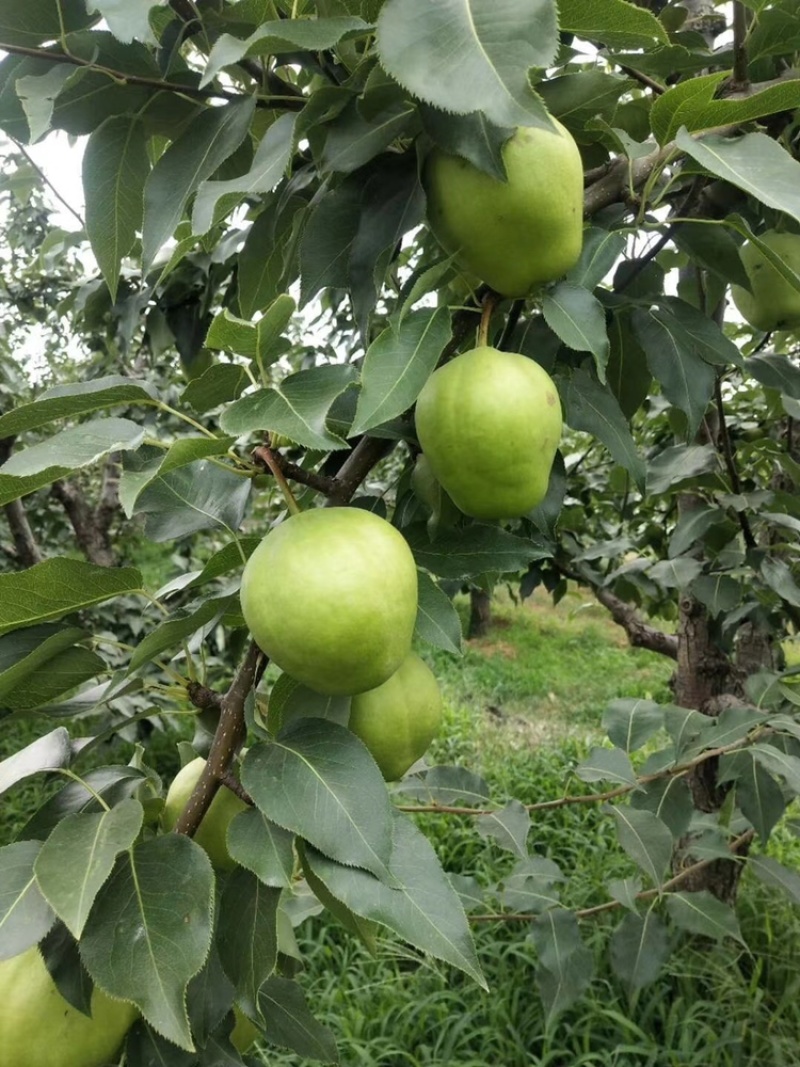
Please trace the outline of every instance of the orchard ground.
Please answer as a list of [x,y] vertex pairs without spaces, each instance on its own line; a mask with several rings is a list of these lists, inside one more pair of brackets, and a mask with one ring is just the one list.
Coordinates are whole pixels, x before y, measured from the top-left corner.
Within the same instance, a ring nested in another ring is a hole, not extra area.
[[[307,966],[301,982],[318,1018],[334,1031],[346,1067],[496,1067],[767,1067],[795,1067],[800,1020],[800,919],[779,894],[746,875],[736,908],[743,933],[754,954],[727,943],[716,948],[685,938],[658,981],[630,999],[608,967],[602,918],[583,923],[589,944],[595,950],[598,979],[587,994],[550,1029],[534,989],[535,953],[515,922],[474,923],[478,952],[491,989],[488,996],[453,971],[419,957],[393,939],[380,940],[376,957],[324,915],[305,920],[297,931]],[[428,755],[431,763],[464,765],[486,778],[497,801],[515,796],[527,804],[589,789],[569,774],[594,744],[604,743],[600,720],[607,703],[622,696],[669,702],[671,662],[653,653],[629,648],[621,631],[590,596],[572,591],[554,608],[543,593],[517,606],[501,591],[493,603],[494,622],[489,636],[466,644],[464,658],[425,654],[442,682],[447,704],[445,728]],[[608,877],[630,873],[610,820],[594,805],[536,814],[529,839],[532,850],[575,872],[563,891],[564,903],[581,908],[604,902]],[[480,883],[491,883],[510,873],[514,856],[479,836],[468,817],[428,815],[419,817],[448,873],[474,875]],[[43,785],[18,786],[5,800],[0,816],[0,843],[10,841],[42,799]],[[800,863],[800,850],[791,811],[769,841],[768,852],[793,867]],[[167,780],[177,771],[175,733],[151,738],[146,757]],[[0,743],[0,759],[49,727],[32,719]],[[298,1067],[298,1057],[264,1048],[262,1062],[270,1067]],[[117,741],[114,759],[128,758]]]

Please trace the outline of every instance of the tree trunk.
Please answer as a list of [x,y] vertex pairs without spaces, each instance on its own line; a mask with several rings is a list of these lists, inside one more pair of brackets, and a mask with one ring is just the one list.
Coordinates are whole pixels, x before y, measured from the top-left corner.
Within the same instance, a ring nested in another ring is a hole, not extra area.
[[486,636],[491,626],[491,597],[486,591],[474,586],[470,586],[470,616],[468,630],[468,639]]

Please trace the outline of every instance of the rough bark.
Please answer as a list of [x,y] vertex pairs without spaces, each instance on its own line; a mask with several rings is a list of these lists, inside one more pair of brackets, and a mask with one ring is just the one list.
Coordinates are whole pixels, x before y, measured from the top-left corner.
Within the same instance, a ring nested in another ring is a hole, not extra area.
[[489,631],[491,624],[491,597],[486,591],[474,586],[470,586],[470,615],[467,635],[469,639],[484,637]]
[[601,587],[597,587],[592,590],[599,602],[608,609],[615,623],[623,628],[632,647],[641,647],[676,659],[678,652],[678,637],[664,632],[647,623],[633,606],[627,603],[608,589]]
[[19,500],[15,500],[4,506],[4,512],[14,544],[13,559],[17,566],[24,569],[34,565],[43,559],[37,542],[29,523],[23,503]]
[[54,482],[50,494],[61,503],[71,524],[78,545],[88,561],[99,566],[111,567],[115,565],[116,559],[110,535],[110,527],[113,510],[101,504],[98,509],[92,508],[80,488],[70,481]]

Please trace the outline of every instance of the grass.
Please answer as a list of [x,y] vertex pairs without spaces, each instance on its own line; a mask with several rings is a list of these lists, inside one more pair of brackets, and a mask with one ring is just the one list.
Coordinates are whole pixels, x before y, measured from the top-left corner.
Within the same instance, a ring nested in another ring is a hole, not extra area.
[[[718,946],[678,938],[667,966],[657,981],[631,998],[608,966],[608,937],[620,914],[582,924],[582,933],[594,956],[595,978],[585,997],[549,1027],[535,987],[536,956],[525,925],[514,921],[475,924],[476,949],[491,990],[486,994],[455,970],[424,959],[390,938],[381,939],[375,958],[340,926],[322,916],[304,922],[296,932],[306,964],[300,980],[314,1014],[334,1031],[344,1067],[671,1067],[796,1067],[800,1062],[800,924],[796,913],[781,895],[746,876],[741,889],[738,916],[749,951],[728,942]],[[602,736],[600,721],[606,703],[619,696],[646,696],[666,702],[672,664],[660,657],[630,648],[602,610],[583,597],[569,596],[554,610],[537,597],[520,607],[501,600],[495,610],[496,624],[488,638],[469,643],[463,659],[429,653],[447,697],[446,725],[430,754],[431,763],[459,763],[485,776],[496,802],[514,796],[528,803],[557,796],[570,787],[570,770]],[[569,877],[562,894],[567,906],[585,906],[607,900],[606,881],[632,871],[618,847],[611,821],[594,807],[573,807],[537,814],[528,841],[532,852],[555,860]],[[514,856],[478,835],[469,817],[417,816],[449,872],[473,875],[484,888],[502,878],[515,864]],[[31,813],[37,783],[7,793],[0,814],[0,840]],[[787,821],[774,833],[769,852],[788,865],[800,867],[800,841]],[[147,760],[164,773],[178,769],[175,754],[162,735]],[[300,1067],[298,1057],[273,1049],[263,1052],[264,1067]],[[28,723],[26,741],[43,731]]]

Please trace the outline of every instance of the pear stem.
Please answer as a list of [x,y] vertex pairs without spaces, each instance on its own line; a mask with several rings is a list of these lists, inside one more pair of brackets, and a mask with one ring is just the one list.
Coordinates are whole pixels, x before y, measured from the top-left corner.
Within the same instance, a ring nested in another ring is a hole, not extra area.
[[294,515],[299,514],[301,510],[286,479],[279,463],[276,459],[272,451],[269,447],[263,447],[259,449],[259,457],[268,466],[276,481],[280,489],[290,513]]
[[485,295],[483,299],[481,321],[478,330],[478,335],[477,339],[478,347],[482,347],[488,346],[489,340],[489,327],[491,318],[498,300],[498,295],[490,289]]

